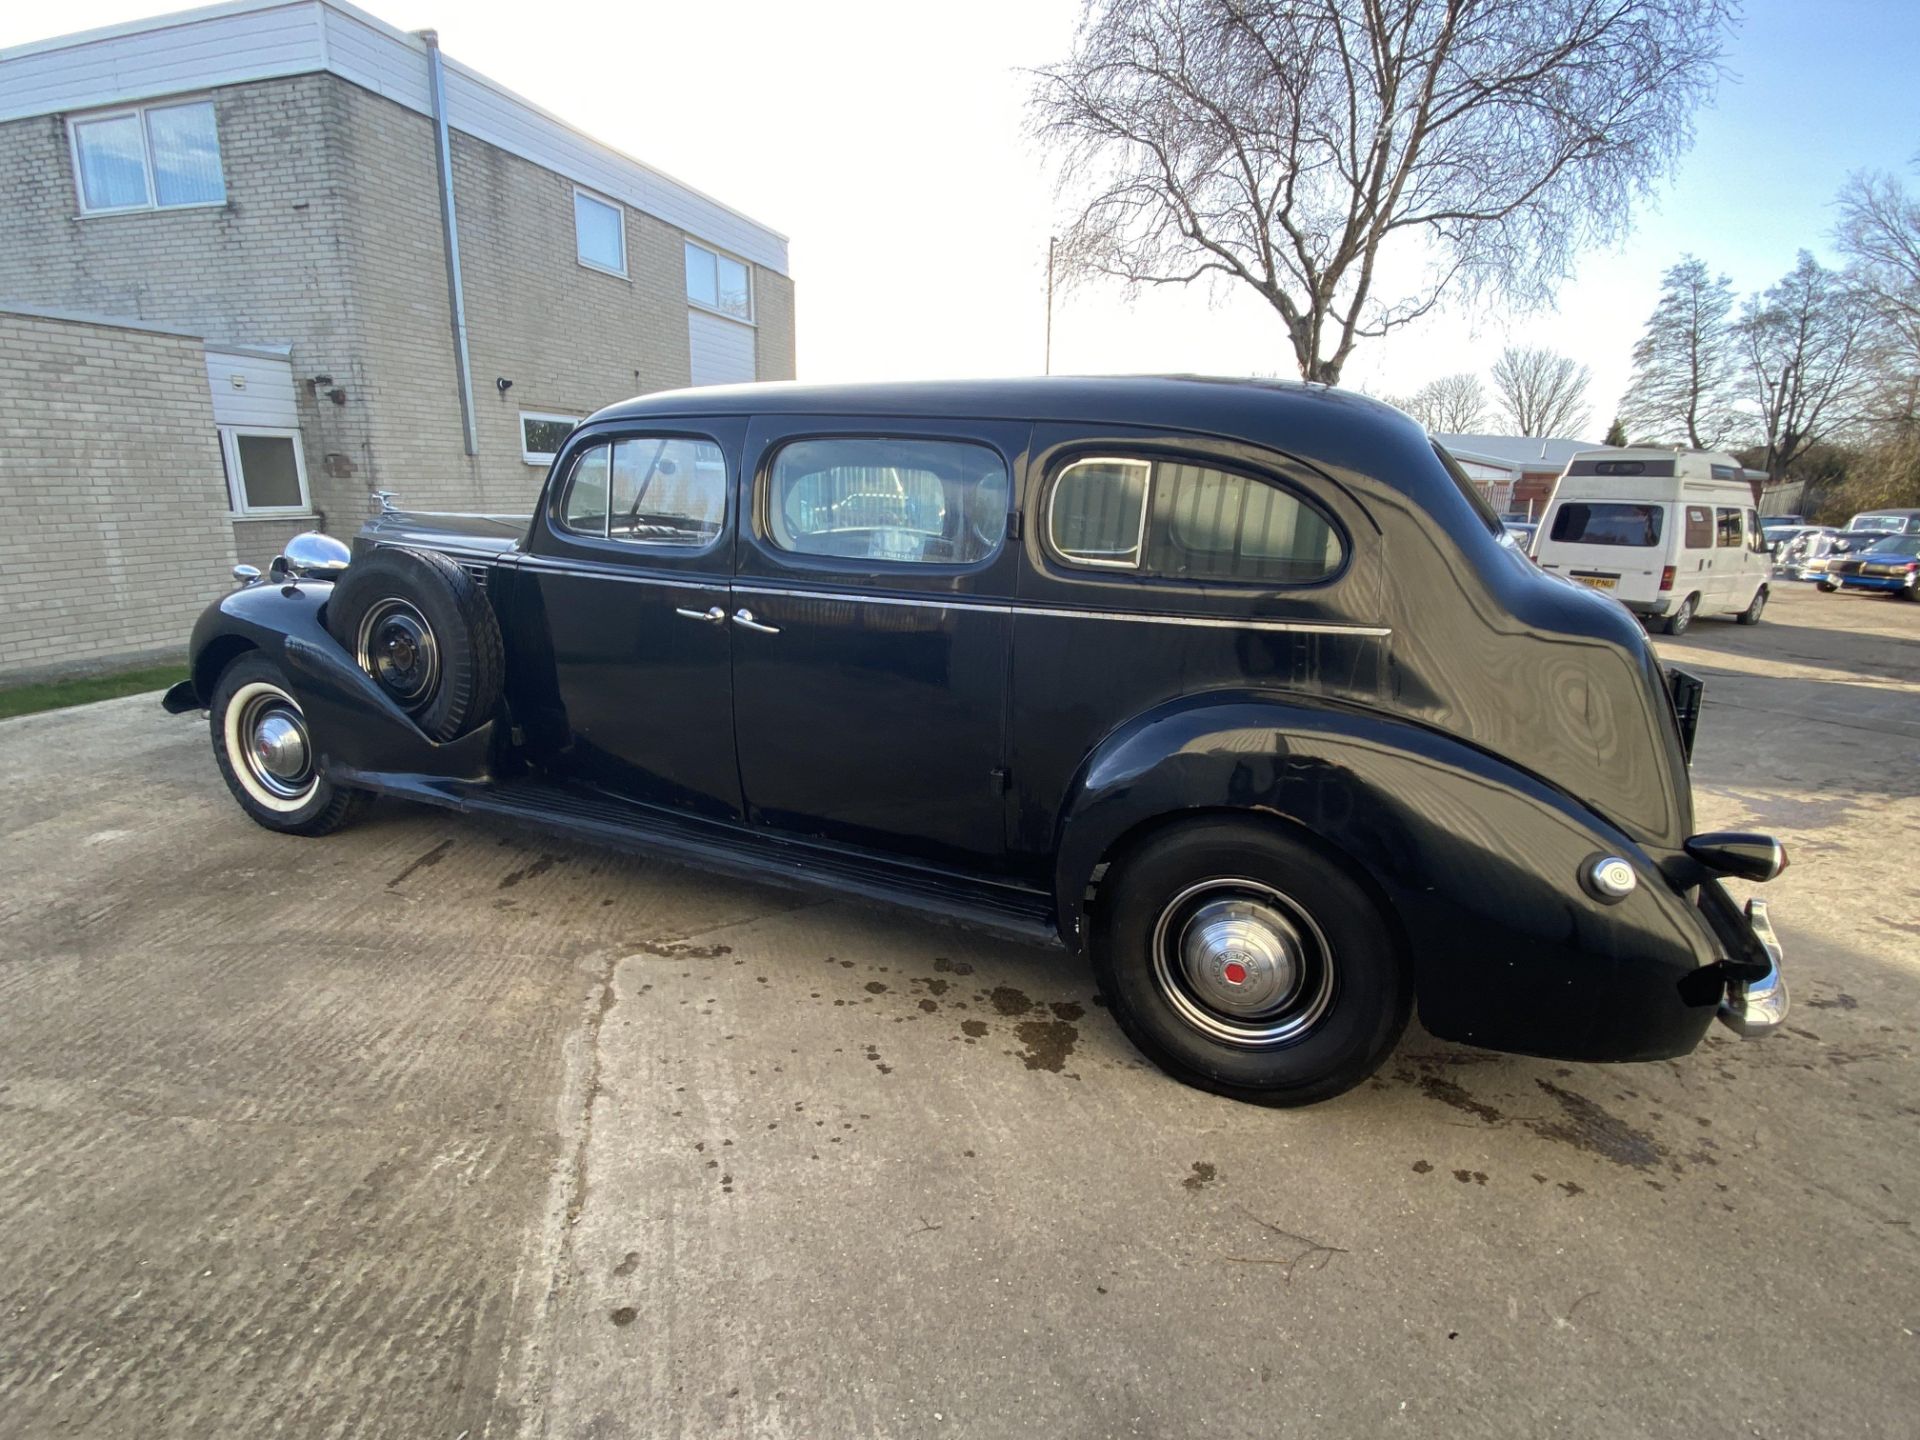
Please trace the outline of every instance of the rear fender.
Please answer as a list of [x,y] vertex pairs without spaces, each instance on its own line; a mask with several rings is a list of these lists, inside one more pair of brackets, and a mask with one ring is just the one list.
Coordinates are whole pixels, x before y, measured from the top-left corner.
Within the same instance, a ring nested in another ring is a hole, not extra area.
[[255,649],[281,665],[289,688],[306,713],[314,741],[316,766],[323,775],[348,782],[372,775],[393,774],[483,780],[492,774],[497,724],[492,720],[452,742],[435,742],[366,674],[326,629],[323,610],[334,586],[328,581],[300,581],[283,584],[257,583],[231,592],[207,608],[195,625],[190,650],[194,684],[202,705],[210,700],[219,669],[238,654]]
[[[1441,735],[1363,710],[1233,693],[1183,698],[1139,717],[1108,738],[1084,766],[1061,820],[1056,898],[1063,939],[1080,945],[1091,919],[1085,893],[1098,865],[1113,859],[1146,828],[1186,813],[1236,812],[1272,819],[1360,870],[1393,911],[1411,951],[1421,1020],[1436,1035],[1496,1048],[1577,1058],[1651,1058],[1690,1051],[1711,1021],[1718,989],[1683,980],[1721,958],[1700,912],[1664,880],[1654,859],[1625,835],[1569,797],[1490,755]],[[1581,872],[1601,854],[1625,857],[1641,882],[1625,900],[1607,905],[1582,888]]]

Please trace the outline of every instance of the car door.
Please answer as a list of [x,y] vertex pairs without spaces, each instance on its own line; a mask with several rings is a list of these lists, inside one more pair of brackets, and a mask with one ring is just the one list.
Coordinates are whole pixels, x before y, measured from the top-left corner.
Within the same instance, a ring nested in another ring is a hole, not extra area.
[[1030,427],[1020,422],[943,422],[781,415],[754,419],[747,436],[738,503],[741,515],[733,603],[734,712],[741,782],[751,823],[786,834],[874,850],[978,873],[998,871],[1005,854],[1005,757],[1013,554],[1006,542],[1012,494]]
[[1671,590],[1677,600],[1690,593],[1698,593],[1701,598],[1700,608],[1707,608],[1713,591],[1713,563],[1715,552],[1715,524],[1712,506],[1688,503],[1678,508],[1683,520],[1682,543],[1675,562],[1676,574]]
[[1744,608],[1748,597],[1740,594],[1746,563],[1746,538],[1744,530],[1744,511],[1738,507],[1716,506],[1715,511],[1715,545],[1710,570],[1710,588],[1703,593],[1702,610],[1719,611]]
[[1766,581],[1771,571],[1772,559],[1759,514],[1753,507],[1744,510],[1744,551],[1740,585],[1737,592],[1732,598],[1732,608],[1745,611],[1760,586]]
[[732,476],[745,426],[741,420],[717,419],[653,428],[608,429],[576,434],[561,457],[515,583],[515,626],[545,642],[545,702],[536,706],[537,746],[557,773],[630,800],[671,807],[705,818],[738,820],[742,812],[734,750],[729,602]]

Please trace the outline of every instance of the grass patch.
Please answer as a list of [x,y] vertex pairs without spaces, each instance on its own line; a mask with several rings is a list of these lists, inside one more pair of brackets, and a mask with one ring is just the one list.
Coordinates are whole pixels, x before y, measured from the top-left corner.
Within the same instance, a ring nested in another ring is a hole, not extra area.
[[188,675],[184,660],[170,663],[52,681],[0,687],[0,719],[8,718],[167,688]]

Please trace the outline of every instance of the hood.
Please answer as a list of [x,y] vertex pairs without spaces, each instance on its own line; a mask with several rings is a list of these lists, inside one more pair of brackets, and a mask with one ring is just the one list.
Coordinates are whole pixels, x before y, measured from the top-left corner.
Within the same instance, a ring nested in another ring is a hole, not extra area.
[[381,544],[417,545],[440,550],[501,553],[516,549],[529,530],[531,515],[424,512],[393,510],[381,513],[366,523],[360,532],[361,540]]

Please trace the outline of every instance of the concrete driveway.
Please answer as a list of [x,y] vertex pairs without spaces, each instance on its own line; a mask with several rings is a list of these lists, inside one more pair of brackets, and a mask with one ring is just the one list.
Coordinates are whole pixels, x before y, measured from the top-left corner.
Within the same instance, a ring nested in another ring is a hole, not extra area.
[[1703,825],[1772,829],[1792,847],[1795,868],[1770,888],[1797,1007],[1786,1035],[1744,1044],[1720,1032],[1684,1061],[1583,1068],[1483,1054],[1412,1033],[1379,1078],[1345,1099],[1303,1112],[1265,1112],[1185,1090],[1135,1058],[1072,961],[817,898],[721,881],[394,804],[328,841],[274,839],[245,821],[219,783],[200,722],[163,717],[151,696],[0,724],[0,1424],[7,1435],[803,1436],[1576,1435],[1911,1436],[1920,1407],[1920,1079],[1914,1061],[1920,958],[1920,606],[1792,589],[1756,631],[1710,621],[1662,649],[1709,679],[1696,773]]

